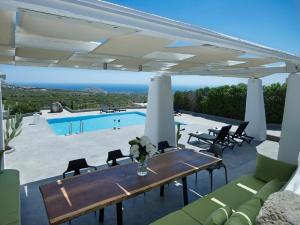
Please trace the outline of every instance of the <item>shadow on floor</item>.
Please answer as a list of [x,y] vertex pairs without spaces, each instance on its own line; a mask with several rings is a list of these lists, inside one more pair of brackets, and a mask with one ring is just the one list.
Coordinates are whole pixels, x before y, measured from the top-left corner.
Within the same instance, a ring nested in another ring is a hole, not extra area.
[[[169,213],[177,210],[183,207],[182,187],[180,182],[174,182],[165,187],[165,196],[160,198],[159,189],[155,189],[143,195],[143,194],[123,202],[124,225],[146,225]],[[48,223],[47,216],[39,189],[39,186],[62,178],[63,177],[59,176],[21,185],[21,207],[22,225],[47,225]],[[241,147],[236,146],[233,150],[229,149],[225,150],[223,159],[228,171],[228,177],[230,181],[244,175],[253,173],[255,167],[256,147],[260,142],[253,142],[251,145],[245,144]],[[202,171],[198,173],[198,180],[195,179],[195,175],[188,176],[189,201],[192,202],[209,193],[210,189],[208,171]],[[91,213],[72,220],[72,225],[94,225],[98,224],[98,211],[97,214]],[[104,225],[116,225],[116,215],[115,206],[110,206],[105,209],[105,214]],[[221,169],[214,172],[214,190],[219,187],[225,184],[224,171]],[[100,169],[107,167],[104,165],[99,167]]]

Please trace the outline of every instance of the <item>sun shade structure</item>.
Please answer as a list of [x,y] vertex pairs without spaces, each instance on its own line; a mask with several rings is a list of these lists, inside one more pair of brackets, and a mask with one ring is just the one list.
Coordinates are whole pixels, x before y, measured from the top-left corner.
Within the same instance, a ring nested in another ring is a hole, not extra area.
[[0,64],[9,64],[27,66],[58,67],[93,69],[97,70],[102,69],[126,71],[142,71],[155,72],[160,71],[174,75],[188,74],[221,76],[252,77],[257,78],[280,72],[297,72],[300,61],[299,57],[208,30],[143,12],[101,1],[93,0],[64,0],[54,1],[24,0],[0,1]]

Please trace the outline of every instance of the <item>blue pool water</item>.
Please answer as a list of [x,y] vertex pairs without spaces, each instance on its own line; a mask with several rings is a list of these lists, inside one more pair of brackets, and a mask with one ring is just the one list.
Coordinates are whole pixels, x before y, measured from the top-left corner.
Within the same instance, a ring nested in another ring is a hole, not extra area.
[[54,132],[58,135],[66,135],[92,131],[106,129],[110,129],[134,125],[144,124],[146,118],[144,113],[138,112],[126,112],[122,113],[115,113],[107,114],[93,115],[74,117],[70,117],[50,119],[46,120],[51,127]]

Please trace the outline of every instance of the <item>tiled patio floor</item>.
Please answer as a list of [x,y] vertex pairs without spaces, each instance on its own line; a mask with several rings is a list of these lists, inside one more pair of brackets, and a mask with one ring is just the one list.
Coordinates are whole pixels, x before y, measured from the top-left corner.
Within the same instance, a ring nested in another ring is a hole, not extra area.
[[[13,143],[16,151],[6,155],[6,168],[17,168],[21,173],[21,201],[22,225],[44,225],[48,224],[47,218],[41,196],[38,188],[41,184],[53,181],[61,177],[62,172],[66,169],[67,162],[72,159],[85,157],[89,164],[104,167],[108,151],[120,148],[124,153],[128,153],[129,149],[128,141],[137,136],[142,136],[144,129],[144,125],[131,126],[123,128],[119,130],[106,130],[84,133],[79,135],[67,136],[59,136],[55,135],[46,122],[45,118],[41,118],[40,125],[30,125],[32,118],[29,117],[24,119],[23,132]],[[157,189],[124,202],[124,224],[133,225],[146,225],[168,213],[181,208],[183,204],[182,199],[182,192],[180,183],[173,183],[165,189],[165,197],[161,198]],[[237,147],[233,150],[226,150],[224,156],[224,161],[228,168],[229,181],[240,176],[253,172],[255,167],[255,157],[257,149],[261,151],[275,153],[276,143],[270,142],[265,142],[259,147],[259,142],[254,142],[250,145],[245,144],[241,147]],[[185,114],[175,119],[187,124],[180,142],[191,148],[198,149],[197,147],[187,144],[188,133],[196,130],[205,132],[209,128],[224,125],[221,123]],[[197,183],[195,180],[195,175],[188,176],[189,195],[190,201],[194,201],[203,195],[207,194],[209,190],[209,184],[208,173],[202,170],[199,174]],[[71,224],[76,224],[91,225],[98,224],[98,218],[92,213],[73,220]],[[109,206],[105,212],[105,225],[116,224],[115,210],[115,206]],[[215,171],[214,183],[215,181],[214,189],[225,183],[224,170]],[[92,112],[79,114],[94,114]],[[64,115],[68,116],[68,112],[64,112]],[[44,114],[46,118],[50,114]],[[51,118],[57,116],[51,114]],[[62,114],[57,115],[59,118]]]

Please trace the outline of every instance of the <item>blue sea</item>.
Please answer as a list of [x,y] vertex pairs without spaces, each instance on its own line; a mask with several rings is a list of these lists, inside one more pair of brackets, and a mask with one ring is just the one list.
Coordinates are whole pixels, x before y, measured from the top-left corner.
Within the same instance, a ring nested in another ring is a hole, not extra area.
[[[109,93],[147,93],[148,91],[148,85],[142,85],[120,84],[66,84],[46,83],[10,83],[17,86],[28,87],[42,88],[49,89],[57,89],[68,90],[83,91],[89,89],[101,89]],[[197,85],[192,86],[184,85],[173,85],[172,88],[174,92],[177,91],[186,91],[195,90],[201,88],[201,86],[195,86]]]

